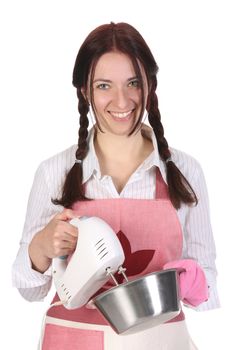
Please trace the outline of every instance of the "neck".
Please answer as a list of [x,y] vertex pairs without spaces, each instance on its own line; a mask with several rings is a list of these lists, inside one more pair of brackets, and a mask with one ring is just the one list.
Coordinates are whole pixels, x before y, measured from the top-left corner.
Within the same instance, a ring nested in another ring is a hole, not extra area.
[[94,142],[97,157],[106,160],[113,160],[122,163],[139,157],[144,147],[145,140],[142,135],[140,129],[137,133],[130,136],[124,135],[115,135],[101,132],[97,129]]

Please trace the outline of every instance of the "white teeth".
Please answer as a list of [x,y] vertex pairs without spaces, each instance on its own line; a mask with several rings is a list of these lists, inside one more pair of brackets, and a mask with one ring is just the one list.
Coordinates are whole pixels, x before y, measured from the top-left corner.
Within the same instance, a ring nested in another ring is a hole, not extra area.
[[116,117],[117,118],[124,118],[128,116],[132,111],[128,111],[128,112],[121,113],[115,112],[110,112],[112,116]]

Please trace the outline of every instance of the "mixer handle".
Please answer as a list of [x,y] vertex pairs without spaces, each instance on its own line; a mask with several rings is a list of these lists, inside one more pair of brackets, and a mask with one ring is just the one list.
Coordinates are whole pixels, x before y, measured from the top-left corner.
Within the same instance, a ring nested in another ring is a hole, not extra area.
[[[68,255],[64,255],[64,256],[57,257],[53,259],[53,277],[57,279],[63,277],[61,276],[65,273],[68,263],[68,259],[67,261]],[[77,217],[69,221],[70,224],[78,228],[79,226],[79,222],[85,220],[89,218],[87,216],[83,216],[81,217]]]
[[64,273],[66,270],[68,262],[67,261],[68,256],[62,256],[53,259],[53,272],[54,278],[61,278]]

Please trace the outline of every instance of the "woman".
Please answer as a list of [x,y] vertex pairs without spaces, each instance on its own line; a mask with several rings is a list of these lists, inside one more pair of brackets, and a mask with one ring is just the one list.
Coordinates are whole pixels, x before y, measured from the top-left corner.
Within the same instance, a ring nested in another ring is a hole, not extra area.
[[[168,146],[161,121],[156,93],[158,68],[151,52],[141,35],[131,25],[124,23],[111,23],[99,27],[90,33],[79,50],[73,72],[73,84],[77,90],[80,123],[78,144],[43,162],[38,168],[30,196],[21,246],[13,268],[14,283],[25,299],[32,300],[39,300],[46,296],[51,286],[51,265],[52,259],[59,256],[73,254],[78,238],[78,230],[68,222],[72,218],[83,215],[100,217],[110,224],[120,239],[126,256],[125,264],[128,276],[132,278],[165,268],[180,267],[186,269],[180,276],[180,288],[181,298],[185,304],[199,310],[207,310],[218,306],[218,298],[216,288],[215,247],[210,224],[207,193],[204,177],[200,166],[193,158]],[[118,349],[125,349],[130,345],[137,349],[196,349],[190,338],[187,330],[183,311],[174,319],[167,323],[133,335],[123,336],[116,335],[98,312],[85,306],[75,310],[68,310],[61,306],[51,307],[47,315],[43,344],[43,350],[62,349]],[[88,115],[89,111],[95,122],[93,127],[88,133]],[[150,127],[143,123],[147,115]],[[59,299],[55,296],[54,303]]]

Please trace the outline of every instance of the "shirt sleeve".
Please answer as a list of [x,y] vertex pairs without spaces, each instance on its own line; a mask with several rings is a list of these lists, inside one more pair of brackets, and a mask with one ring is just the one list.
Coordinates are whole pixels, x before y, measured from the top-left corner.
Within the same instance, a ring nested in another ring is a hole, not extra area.
[[42,300],[47,294],[51,286],[51,267],[43,274],[38,272],[33,269],[28,252],[28,248],[33,236],[43,228],[44,228],[54,215],[63,209],[61,206],[55,206],[51,201],[51,192],[46,177],[45,164],[41,163],[36,172],[33,183],[28,202],[26,216],[21,240],[19,250],[12,268],[12,276],[13,286],[17,288],[22,296],[29,301],[38,300]]
[[210,216],[208,193],[204,176],[201,166],[197,162],[195,165],[195,169],[193,177],[190,183],[198,199],[198,205],[188,208],[187,214],[185,219],[184,232],[185,248],[183,252],[183,258],[192,259],[196,260],[204,270],[209,288],[209,300],[194,309],[201,311],[217,308],[220,306],[216,283],[217,272],[215,263],[216,255],[216,251],[214,239],[212,231]]

